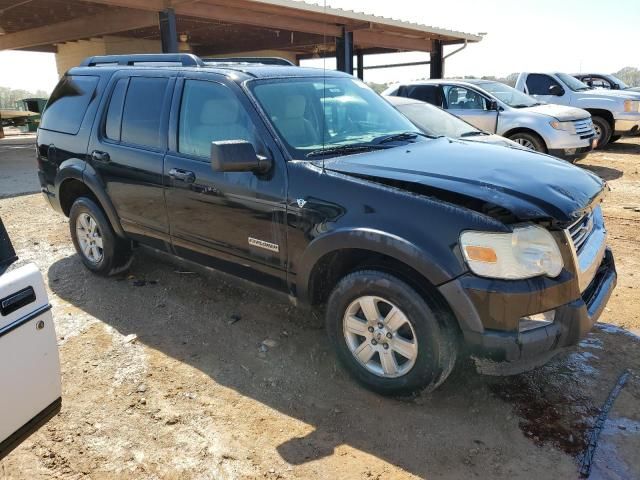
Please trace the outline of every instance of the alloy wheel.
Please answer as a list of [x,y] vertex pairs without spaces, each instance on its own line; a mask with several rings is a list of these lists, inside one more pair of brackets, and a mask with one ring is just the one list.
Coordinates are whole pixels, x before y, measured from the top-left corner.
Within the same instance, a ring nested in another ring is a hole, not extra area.
[[393,378],[402,376],[408,373],[415,364],[418,353],[417,337],[413,326],[407,316],[395,305],[386,299],[375,296],[362,296],[353,301],[346,310],[343,319],[343,330],[346,343],[354,358],[368,371],[378,376],[386,378]]
[[524,147],[529,149],[536,150],[535,145],[529,140],[525,138],[519,137],[512,140],[516,141],[515,142]]
[[76,228],[76,236],[81,248],[82,254],[92,263],[98,263],[104,258],[103,241],[101,230],[93,217],[87,213],[82,213],[77,217]]

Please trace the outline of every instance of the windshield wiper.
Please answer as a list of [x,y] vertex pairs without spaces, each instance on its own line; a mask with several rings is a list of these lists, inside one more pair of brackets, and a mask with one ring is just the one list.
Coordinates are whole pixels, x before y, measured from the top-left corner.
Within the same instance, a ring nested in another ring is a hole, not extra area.
[[305,155],[306,158],[329,155],[339,155],[344,154],[344,155],[363,152],[375,150],[385,149],[390,147],[374,144],[359,144],[355,145],[346,145],[336,146],[315,150],[310,152]]
[[482,135],[491,135],[487,132],[486,132],[478,130],[473,130],[475,131],[469,131],[465,132],[460,135],[460,138],[467,137]]
[[403,133],[392,134],[380,137],[372,142],[373,144],[378,145],[391,142],[409,140],[413,140],[420,136],[433,139],[435,138],[439,138],[439,136],[431,135],[421,132],[401,132]]

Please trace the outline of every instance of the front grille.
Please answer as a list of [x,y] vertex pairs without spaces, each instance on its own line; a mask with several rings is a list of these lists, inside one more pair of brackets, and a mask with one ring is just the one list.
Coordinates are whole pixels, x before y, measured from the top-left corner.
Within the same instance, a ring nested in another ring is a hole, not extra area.
[[592,120],[590,118],[588,119],[577,120],[573,122],[575,128],[576,134],[580,136],[581,139],[591,138],[596,134],[594,129]]
[[571,225],[568,228],[569,233],[577,253],[580,253],[582,247],[589,237],[592,232],[594,227],[593,212],[589,212]]

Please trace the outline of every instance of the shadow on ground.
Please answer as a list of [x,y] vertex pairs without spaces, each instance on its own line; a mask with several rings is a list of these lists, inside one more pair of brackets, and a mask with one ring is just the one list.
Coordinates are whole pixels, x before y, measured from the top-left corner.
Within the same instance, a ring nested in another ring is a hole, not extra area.
[[[75,255],[55,262],[48,271],[49,285],[55,294],[126,335],[135,333],[141,343],[201,370],[216,382],[316,428],[306,437],[294,437],[276,447],[279,453],[289,464],[298,465],[332,455],[337,446],[345,444],[385,460],[420,477],[429,477],[436,466],[461,465],[462,471],[473,472],[473,465],[483,464],[495,474],[508,476],[524,466],[531,473],[549,461],[557,462],[562,455],[556,450],[538,447],[559,447],[574,457],[585,445],[586,430],[590,427],[595,404],[599,404],[609,385],[600,390],[590,387],[583,371],[559,362],[531,374],[503,379],[480,376],[464,361],[438,391],[409,400],[382,398],[359,387],[338,367],[325,337],[323,322],[317,312],[294,309],[284,298],[256,286],[218,274],[185,273],[181,268],[163,262],[143,251],[139,251],[128,277],[105,279],[89,274]],[[269,338],[277,341],[277,346],[265,353],[258,350],[262,341]],[[584,393],[582,387],[593,390],[593,397]]]

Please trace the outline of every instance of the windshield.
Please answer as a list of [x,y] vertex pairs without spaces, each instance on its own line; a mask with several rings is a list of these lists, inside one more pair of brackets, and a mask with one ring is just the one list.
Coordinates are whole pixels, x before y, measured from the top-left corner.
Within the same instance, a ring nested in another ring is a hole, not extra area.
[[[396,142],[423,141],[417,128],[376,93],[359,80],[348,78],[308,78],[258,80],[250,82],[249,87],[268,118],[279,134],[294,159],[309,158],[325,151],[327,155],[339,155],[379,148],[392,148]],[[387,140],[397,135],[397,139]]]
[[482,131],[455,116],[427,103],[414,103],[396,105],[396,108],[424,132],[430,135],[439,136],[445,136],[453,138],[459,138],[465,136],[471,136],[471,134],[482,134]]
[[555,75],[569,88],[573,91],[578,91],[589,90],[590,88],[589,86],[574,77],[564,73],[556,73]]
[[617,77],[616,77],[612,75],[607,75],[606,77],[610,82],[618,85],[620,89],[624,90],[630,88],[626,83]]
[[518,108],[530,107],[540,105],[540,102],[534,98],[515,89],[505,84],[498,82],[483,82],[478,84],[478,86],[511,107]]

